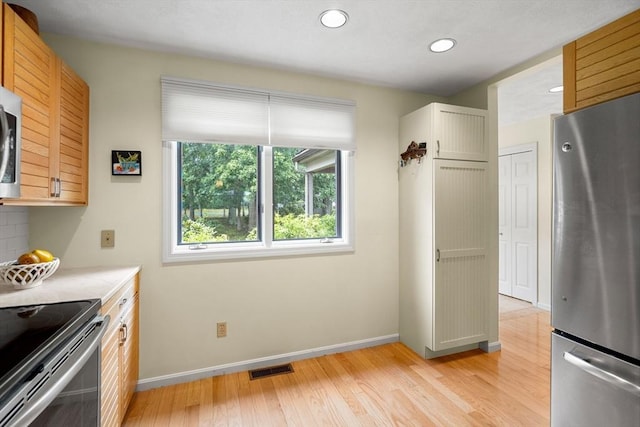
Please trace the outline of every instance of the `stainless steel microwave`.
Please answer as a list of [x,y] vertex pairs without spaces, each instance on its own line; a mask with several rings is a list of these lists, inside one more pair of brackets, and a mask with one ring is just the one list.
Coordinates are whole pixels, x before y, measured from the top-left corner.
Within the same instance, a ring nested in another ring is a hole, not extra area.
[[5,88],[0,86],[0,198],[15,198],[20,197],[20,179],[21,147],[22,99],[18,96]]

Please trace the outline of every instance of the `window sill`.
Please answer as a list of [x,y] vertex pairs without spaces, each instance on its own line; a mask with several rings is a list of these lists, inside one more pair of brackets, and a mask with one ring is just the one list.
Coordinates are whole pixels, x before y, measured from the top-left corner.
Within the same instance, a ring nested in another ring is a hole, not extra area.
[[313,255],[327,255],[354,252],[354,245],[341,241],[336,241],[328,243],[315,242],[279,242],[270,247],[266,247],[261,243],[251,243],[225,244],[224,248],[212,244],[207,248],[193,250],[183,246],[174,247],[172,251],[163,253],[163,263],[193,263],[197,262],[254,259],[274,257],[289,257]]

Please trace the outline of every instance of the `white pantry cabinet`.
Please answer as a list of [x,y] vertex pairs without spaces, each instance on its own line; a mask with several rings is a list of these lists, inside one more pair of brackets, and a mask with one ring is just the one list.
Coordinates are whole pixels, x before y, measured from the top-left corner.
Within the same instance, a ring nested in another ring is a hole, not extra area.
[[405,149],[411,141],[427,143],[427,147],[431,152],[433,158],[479,161],[488,161],[488,134],[487,111],[483,110],[438,103],[432,103],[407,115],[405,121],[415,123],[411,133],[405,138],[400,140],[401,151]]
[[427,154],[420,159],[413,159],[399,168],[400,222],[400,340],[423,357],[434,357],[446,351],[455,352],[455,348],[488,341],[490,295],[488,253],[488,163],[474,160],[486,158],[486,114],[481,110],[437,104],[431,104],[401,118],[400,127],[400,153],[412,142],[427,142]]

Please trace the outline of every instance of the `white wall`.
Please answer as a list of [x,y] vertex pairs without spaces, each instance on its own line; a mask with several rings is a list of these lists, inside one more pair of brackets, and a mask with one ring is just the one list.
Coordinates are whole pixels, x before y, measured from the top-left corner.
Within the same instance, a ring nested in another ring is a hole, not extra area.
[[523,122],[506,126],[499,127],[498,134],[499,148],[529,143],[537,141],[538,205],[538,296],[538,306],[550,310],[551,298],[551,244],[552,216],[552,120],[550,116],[545,116]]
[[[488,226],[490,230],[490,235],[494,236],[490,248],[493,255],[491,262],[491,279],[494,286],[493,290],[495,297],[492,301],[491,311],[497,313],[498,309],[498,199],[498,174],[497,167],[498,145],[498,105],[497,86],[501,81],[556,57],[562,53],[561,48],[555,48],[512,68],[506,70],[450,98],[449,102],[453,104],[486,109],[489,113],[489,153],[490,159],[489,166],[490,186],[495,189],[491,194],[491,202],[492,210],[490,216],[493,220]],[[497,341],[499,337],[499,325],[497,317],[492,319],[493,323],[491,327],[492,335],[489,341]]]
[[29,221],[28,208],[16,206],[4,206],[0,205],[0,262],[12,261],[16,259],[23,253],[28,251]]
[[[45,35],[46,42],[87,81],[91,89],[89,206],[85,208],[30,208],[30,245],[47,247],[60,257],[64,266],[141,264],[141,379],[325,346],[390,335],[398,333],[398,229],[397,142],[399,117],[438,98],[299,74],[86,42],[60,36]],[[276,90],[350,99],[357,101],[356,210],[356,250],[354,254],[162,266],[160,258],[161,230],[161,150],[160,75],[168,75]],[[110,156],[113,149],[142,150],[142,177],[111,177]],[[101,229],[115,229],[115,249],[99,248]],[[228,321],[228,338],[215,338],[215,322]]]

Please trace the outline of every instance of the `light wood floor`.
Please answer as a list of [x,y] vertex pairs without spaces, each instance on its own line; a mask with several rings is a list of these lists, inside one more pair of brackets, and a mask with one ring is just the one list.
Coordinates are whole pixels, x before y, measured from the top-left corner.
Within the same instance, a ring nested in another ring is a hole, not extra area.
[[501,351],[489,354],[476,350],[432,360],[424,360],[400,343],[396,343],[350,352],[325,356],[292,363],[296,372],[250,381],[246,371],[137,393],[130,406],[124,426],[348,426],[549,426],[550,384],[550,314],[526,303],[501,297],[500,331]]

